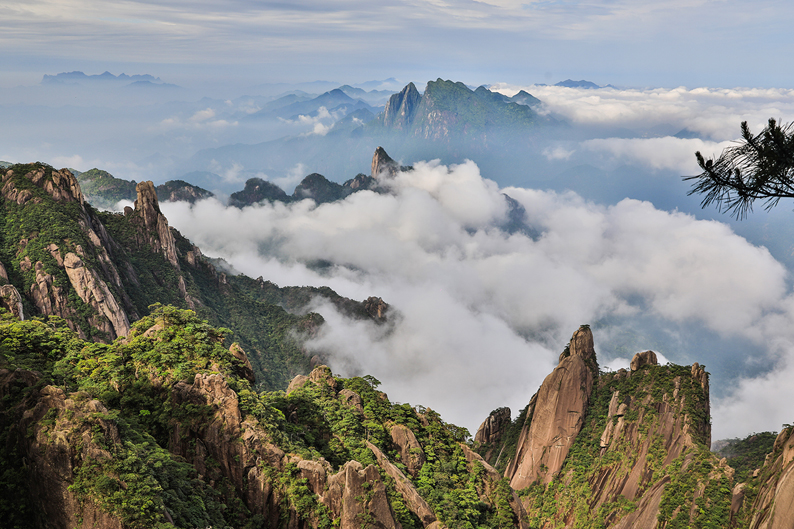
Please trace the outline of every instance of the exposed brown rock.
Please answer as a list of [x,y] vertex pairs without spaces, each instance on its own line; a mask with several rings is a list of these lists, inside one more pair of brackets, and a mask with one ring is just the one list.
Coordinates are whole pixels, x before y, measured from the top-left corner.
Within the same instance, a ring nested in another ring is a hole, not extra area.
[[91,323],[105,333],[112,339],[121,336],[125,336],[129,333],[130,325],[126,314],[118,303],[105,282],[100,279],[96,272],[86,267],[80,258],[76,254],[69,252],[64,259],[64,267],[72,286],[82,301],[96,309],[100,316],[91,319]]
[[5,308],[15,317],[21,320],[24,320],[24,312],[22,302],[22,297],[14,286],[9,284],[0,286],[0,306]]
[[141,220],[141,230],[139,234],[139,243],[149,244],[154,252],[162,252],[164,256],[174,267],[179,268],[178,260],[174,237],[170,230],[167,220],[160,210],[154,184],[150,181],[145,181],[137,184],[136,188],[137,196],[135,203],[135,212]]
[[384,302],[381,297],[370,297],[364,301],[364,307],[367,313],[375,320],[385,320],[389,305]]
[[425,528],[431,524],[437,520],[431,508],[418,492],[413,485],[400,470],[386,458],[386,456],[374,445],[367,440],[366,445],[372,451],[376,458],[380,467],[395,481],[395,486],[405,501],[406,507],[419,518]]
[[[467,445],[461,443],[460,446],[469,465],[472,469],[475,463],[479,463],[484,468],[486,476],[484,480],[485,486],[480,497],[481,501],[493,504],[495,503],[491,497],[496,488],[497,483],[502,479],[502,475],[478,454],[470,449]],[[509,503],[517,524],[514,526],[520,529],[530,529],[527,520],[527,513],[517,493],[513,490]]]
[[362,400],[359,394],[352,390],[348,389],[344,389],[339,392],[338,396],[343,405],[352,408],[356,409],[360,413],[364,414],[363,404]]
[[474,441],[481,443],[495,443],[499,441],[504,432],[505,427],[511,423],[511,412],[510,408],[504,407],[493,411],[482,423],[475,434]]
[[287,388],[286,393],[288,395],[292,392],[302,387],[309,382],[309,378],[304,375],[296,375],[290,383]]
[[[346,462],[338,473],[328,478],[328,489],[322,498],[322,502],[341,517],[340,524],[340,529],[359,529],[365,526],[377,529],[397,529],[402,527],[395,519],[387,500],[385,487],[375,466],[371,464],[365,468],[356,460]],[[364,522],[369,519],[369,523]]]
[[426,456],[412,430],[403,425],[398,424],[391,427],[391,437],[394,444],[399,448],[400,456],[400,460],[406,467],[410,475],[415,477],[419,472],[426,461]]
[[645,352],[636,353],[632,359],[630,366],[631,371],[633,372],[647,365],[658,365],[657,355],[652,351],[643,351]]
[[557,367],[544,381],[539,390],[530,423],[525,426],[515,456],[515,470],[507,475],[514,489],[522,489],[539,480],[545,484],[549,483],[560,469],[576,436],[583,426],[585,413],[593,387],[593,372],[589,364],[595,356],[592,333],[588,327],[583,326],[574,333],[569,347],[571,355],[562,359]]
[[371,170],[371,176],[374,178],[394,177],[397,173],[399,169],[399,165],[389,156],[383,148],[379,146],[375,151],[372,161]]
[[0,261],[0,280],[7,282],[9,281],[8,275],[5,267]]
[[33,388],[39,378],[34,373],[22,370],[0,370],[0,395],[5,395],[9,387],[15,385],[28,385],[31,389],[21,407],[28,407],[25,411],[4,409],[0,403],[0,415],[20,413],[19,423],[9,430],[7,440],[16,444],[24,461],[30,491],[28,498],[33,502],[32,509],[35,519],[31,520],[31,526],[59,529],[121,529],[122,525],[119,520],[101,510],[90,500],[81,500],[69,489],[78,468],[84,465],[100,465],[112,456],[106,448],[97,443],[98,438],[106,446],[121,443],[116,423],[101,417],[108,411],[99,401],[88,399],[86,394],[67,395],[57,387],[46,386],[38,392]]
[[66,295],[63,288],[55,285],[52,275],[46,273],[41,262],[37,262],[35,270],[36,272],[35,282],[31,284],[30,291],[31,298],[39,313],[47,315],[55,315],[65,319],[68,325],[72,330],[76,331],[81,338],[85,339],[85,335],[81,328],[77,327],[72,319],[74,315],[74,311],[70,306]]
[[500,447],[500,443],[507,428],[511,423],[511,412],[510,408],[504,407],[493,411],[483,422],[478,429],[473,440],[477,443],[491,445],[483,455],[485,460],[491,461],[494,454]]
[[[264,431],[255,419],[249,416],[243,421],[236,393],[230,388],[221,374],[209,374],[197,374],[192,385],[177,381],[172,390],[173,405],[180,406],[188,403],[211,406],[213,411],[209,420],[193,426],[176,421],[172,423],[169,449],[172,453],[184,457],[193,464],[201,477],[212,483],[224,478],[229,481],[252,512],[264,516],[273,526],[277,526],[281,510],[282,497],[266,473],[261,470],[263,465],[282,471],[286,463],[284,452],[271,443]],[[209,460],[215,461],[212,466],[208,465]]]
[[322,458],[320,461],[306,460],[302,460],[297,461],[297,466],[301,474],[301,478],[307,479],[309,488],[313,493],[321,496],[324,492],[327,475],[331,473],[331,467],[329,463]]
[[321,365],[314,368],[309,375],[309,381],[320,387],[326,386],[335,391],[337,387],[337,383],[329,367],[325,365]]
[[255,382],[255,378],[253,369],[249,359],[244,350],[235,342],[230,347],[230,352],[239,363],[239,367],[235,369],[237,375],[253,384]]

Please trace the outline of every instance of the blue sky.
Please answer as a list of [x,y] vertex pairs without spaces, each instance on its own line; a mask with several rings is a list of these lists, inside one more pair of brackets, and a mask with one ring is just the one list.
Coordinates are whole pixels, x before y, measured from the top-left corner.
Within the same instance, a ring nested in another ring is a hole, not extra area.
[[0,8],[0,86],[37,82],[43,73],[80,70],[90,73],[150,73],[183,85],[222,80],[249,83],[326,79],[353,83],[389,77],[420,80],[443,77],[475,84],[494,82],[523,83],[554,82],[570,77],[628,86],[789,87],[788,59],[794,50],[790,28],[794,5],[780,0],[611,1],[415,0],[390,0],[383,2],[351,0],[272,2],[202,0],[165,2],[77,0],[4,1]]

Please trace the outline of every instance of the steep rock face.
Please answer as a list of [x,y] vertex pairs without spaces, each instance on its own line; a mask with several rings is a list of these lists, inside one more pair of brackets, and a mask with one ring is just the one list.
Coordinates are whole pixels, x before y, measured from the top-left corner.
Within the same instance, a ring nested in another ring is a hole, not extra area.
[[370,316],[374,320],[382,322],[386,320],[389,305],[384,302],[382,298],[371,296],[364,301],[364,309]]
[[194,465],[200,477],[212,483],[227,478],[253,512],[276,524],[281,513],[280,503],[283,499],[262,468],[269,467],[281,470],[287,462],[284,453],[269,441],[265,433],[253,417],[243,420],[237,396],[220,374],[201,374],[196,376],[192,385],[179,381],[173,388],[172,397],[175,407],[190,404],[210,407],[212,411],[209,421],[199,424],[184,424],[174,421],[170,437],[169,451],[183,457]]
[[[690,366],[661,366],[649,364],[633,372],[624,370],[601,375],[593,392],[585,423],[560,473],[560,483],[569,484],[564,493],[552,483],[542,489],[532,489],[525,501],[529,516],[538,528],[571,527],[584,516],[593,517],[606,527],[663,527],[671,523],[677,526],[704,526],[706,520],[718,527],[726,527],[730,518],[732,469],[708,451],[710,423],[707,413],[708,392],[702,383],[709,375],[696,369],[697,377]],[[557,509],[551,516],[543,512],[549,502],[560,502],[563,494],[575,499],[573,506]],[[635,364],[652,355],[635,356]]]
[[475,434],[474,441],[483,445],[490,445],[483,455],[485,460],[490,461],[495,451],[500,449],[500,444],[505,433],[511,422],[511,410],[507,406],[493,411],[480,426]]
[[101,280],[95,272],[86,267],[81,259],[73,253],[67,253],[64,260],[64,267],[73,287],[83,302],[92,306],[102,317],[92,317],[92,324],[113,339],[119,336],[125,336],[129,333],[130,325],[126,314],[121,308],[105,282]]
[[376,179],[386,177],[391,177],[395,176],[400,166],[389,156],[383,148],[379,146],[374,153],[371,166],[371,176]]
[[148,181],[138,183],[136,187],[137,197],[134,211],[139,229],[138,239],[140,244],[149,244],[154,252],[161,252],[171,265],[178,269],[179,265],[174,237],[170,230],[167,220],[160,210],[158,199],[153,183]]
[[395,485],[397,489],[406,501],[406,505],[410,511],[416,515],[425,527],[435,522],[436,518],[431,508],[418,492],[413,485],[399,469],[387,459],[381,450],[371,443],[367,441],[367,447],[372,451],[376,458],[380,467],[395,481]]
[[737,523],[737,526],[752,529],[791,529],[794,525],[794,428],[789,427],[782,430],[778,435],[772,453],[768,455],[766,463],[748,484],[758,491],[751,503],[747,497],[745,490],[736,491],[735,497],[736,503],[742,505],[742,518],[748,521],[747,525]]
[[[422,97],[413,83],[409,83],[398,93],[391,96],[382,114],[379,119],[384,126],[397,130],[406,131],[411,127],[418,106]],[[373,176],[377,174],[373,172]]]
[[539,390],[532,415],[522,431],[514,461],[506,473],[513,489],[522,489],[539,480],[547,485],[560,470],[571,446],[582,427],[594,380],[592,365],[596,361],[592,333],[588,327],[583,326],[573,334],[569,348],[569,353],[561,359],[559,365],[544,381]]
[[35,280],[30,287],[30,295],[36,308],[41,314],[58,316],[65,319],[70,328],[76,331],[82,339],[86,337],[82,329],[76,325],[73,318],[74,314],[74,309],[69,305],[66,293],[62,287],[55,285],[53,276],[45,271],[43,263],[38,260],[34,266],[35,272]]
[[321,501],[335,513],[340,513],[340,529],[358,529],[365,526],[380,529],[397,529],[402,527],[396,520],[387,499],[385,488],[375,465],[370,465],[365,468],[357,461],[353,460],[346,463],[340,470],[328,480],[327,491],[323,496]]

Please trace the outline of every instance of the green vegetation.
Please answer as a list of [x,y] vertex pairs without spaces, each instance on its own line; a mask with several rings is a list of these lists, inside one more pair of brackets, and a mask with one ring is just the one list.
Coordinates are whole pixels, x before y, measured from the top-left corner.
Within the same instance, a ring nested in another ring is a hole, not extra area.
[[[602,489],[607,480],[622,483],[631,479],[636,479],[636,498],[658,484],[670,481],[664,489],[660,519],[668,527],[726,527],[730,516],[730,485],[724,471],[717,470],[717,460],[706,448],[704,430],[697,425],[708,424],[707,396],[697,381],[692,377],[690,367],[669,365],[665,366],[646,366],[628,376],[611,373],[602,373],[592,394],[584,426],[573,444],[563,467],[547,487],[537,483],[519,492],[528,508],[531,526],[562,527],[572,514],[576,529],[599,529],[615,523],[636,509],[637,505],[616,491],[607,492]],[[663,423],[662,413],[675,421],[688,421],[695,446],[684,450],[670,466],[663,463],[670,457],[660,433]],[[609,405],[616,391],[620,402],[627,405],[624,415],[609,417]],[[601,448],[601,438],[609,421],[615,428],[608,447]],[[691,521],[688,506],[694,502],[699,508]],[[642,469],[640,474],[630,478],[637,465]],[[599,496],[593,496],[596,489],[602,490]],[[696,490],[704,490],[703,494],[696,497]]]
[[744,439],[731,439],[723,446],[714,452],[717,456],[727,458],[727,463],[736,470],[735,482],[744,482],[754,470],[762,467],[767,454],[772,452],[777,433],[773,432],[753,433]]
[[87,201],[100,208],[106,209],[111,208],[117,203],[122,200],[134,201],[136,198],[136,182],[117,178],[106,171],[95,168],[81,173],[77,176],[78,181]]
[[[406,425],[415,435],[427,460],[414,478],[417,489],[449,528],[514,527],[517,521],[510,506],[512,492],[505,480],[489,478],[482,464],[468,462],[462,445],[469,437],[467,430],[446,423],[432,410],[391,402],[377,388],[379,382],[372,377],[336,378],[329,371],[315,371],[314,380],[291,392],[259,392],[235,374],[242,367],[225,345],[230,330],[214,328],[190,311],[168,306],[154,306],[151,314],[135,322],[128,337],[107,345],[80,340],[61,318],[35,318],[21,322],[5,314],[0,319],[0,369],[36,369],[35,382],[4,386],[0,417],[5,450],[0,451],[2,461],[0,515],[14,527],[31,527],[33,518],[28,518],[37,500],[28,493],[27,468],[14,458],[31,442],[48,443],[65,436],[83,440],[73,445],[74,474],[69,489],[77,498],[119,518],[128,527],[264,527],[265,520],[250,513],[234,484],[221,475],[211,481],[199,475],[192,465],[169,452],[175,425],[189,435],[202,430],[215,412],[211,406],[174,404],[173,393],[179,384],[191,383],[199,373],[221,373],[237,396],[242,414],[257,419],[268,439],[283,450],[309,460],[323,458],[336,470],[353,459],[366,466],[377,462],[366,441],[376,446],[400,468],[407,469],[389,433],[394,425]],[[333,515],[311,491],[294,462],[280,471],[275,467],[262,468],[283,499],[282,524],[289,521],[289,509],[316,527],[334,527]],[[40,399],[38,391],[48,384],[62,389],[67,404],[41,414],[26,433],[15,431],[14,422]],[[388,499],[403,528],[421,528],[421,521],[408,510],[392,479],[380,468]],[[360,408],[339,396],[343,389],[360,396]]]

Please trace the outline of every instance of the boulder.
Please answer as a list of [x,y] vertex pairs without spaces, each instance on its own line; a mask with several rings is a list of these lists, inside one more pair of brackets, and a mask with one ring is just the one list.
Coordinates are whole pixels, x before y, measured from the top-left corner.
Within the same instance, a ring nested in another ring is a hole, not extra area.
[[652,351],[648,350],[640,353],[636,353],[632,359],[630,366],[631,372],[634,372],[647,365],[658,365],[657,355]]

